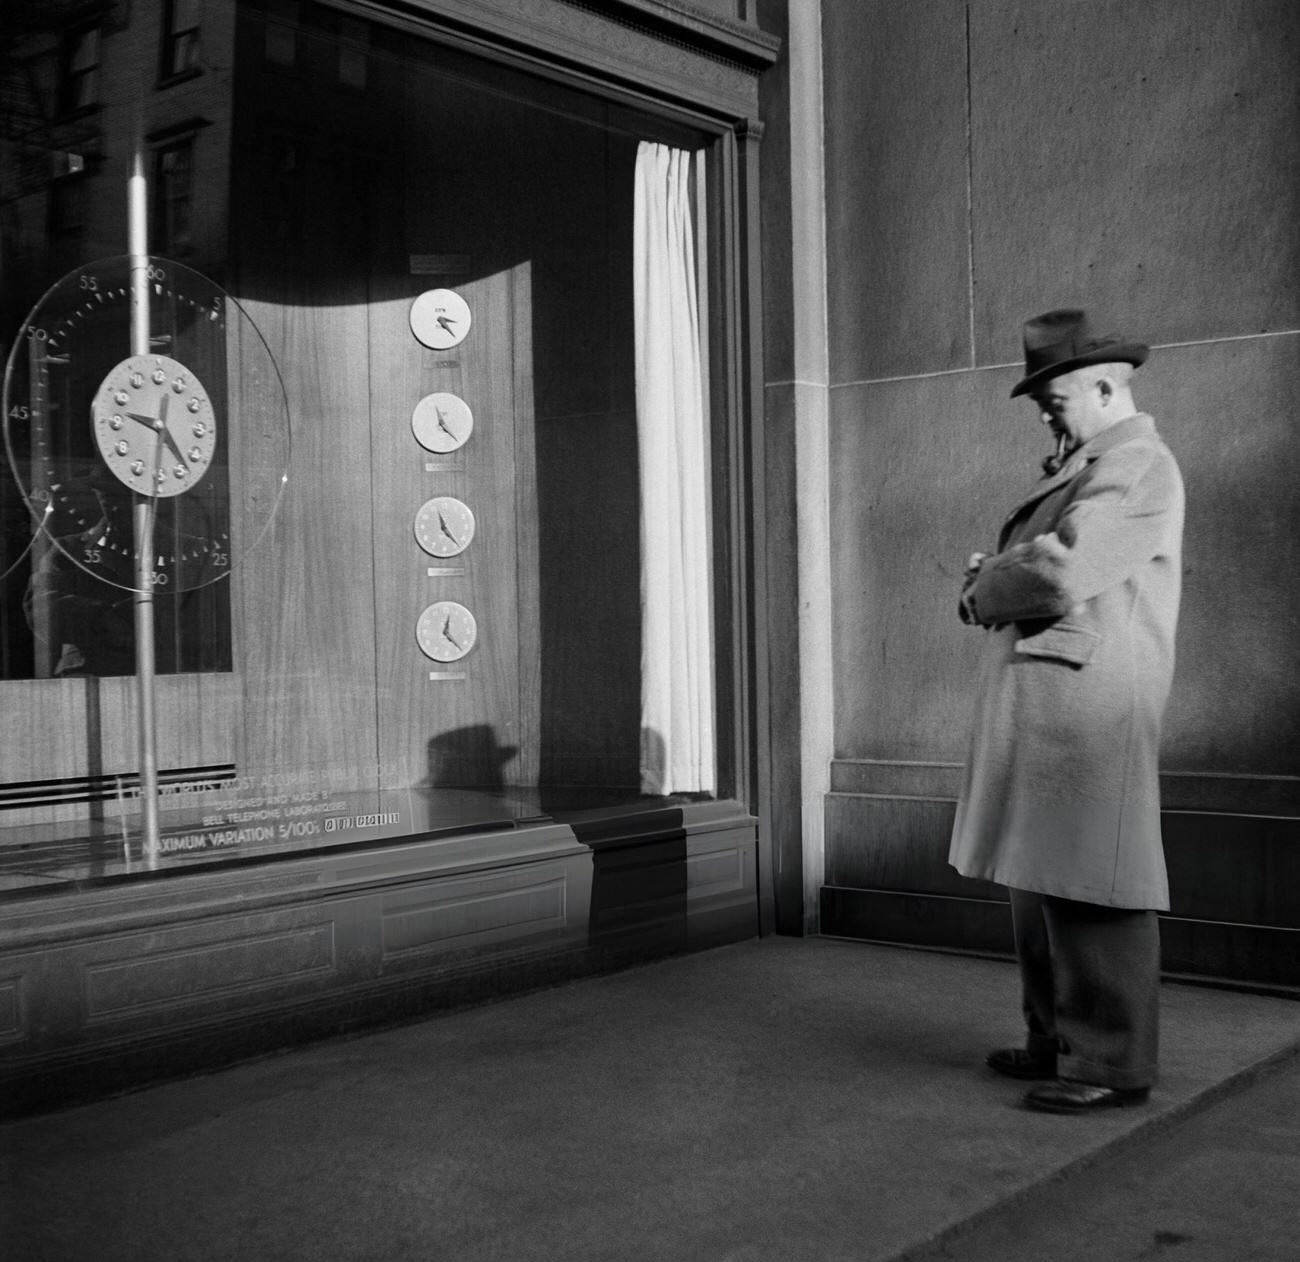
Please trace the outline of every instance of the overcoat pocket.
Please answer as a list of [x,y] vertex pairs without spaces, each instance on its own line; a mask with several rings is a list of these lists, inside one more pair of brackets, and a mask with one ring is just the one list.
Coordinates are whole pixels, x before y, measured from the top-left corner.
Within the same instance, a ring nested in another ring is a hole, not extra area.
[[1092,658],[1103,638],[1100,633],[1076,624],[1057,623],[1037,633],[1021,637],[1014,645],[1015,652],[1026,655],[1057,660],[1078,666],[1086,665]]

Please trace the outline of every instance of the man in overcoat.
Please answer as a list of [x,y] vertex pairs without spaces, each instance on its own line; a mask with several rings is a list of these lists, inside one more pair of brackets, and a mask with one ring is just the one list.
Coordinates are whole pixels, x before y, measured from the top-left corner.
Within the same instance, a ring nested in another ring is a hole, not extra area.
[[1028,1091],[1028,1107],[1073,1114],[1143,1101],[1157,1077],[1159,934],[1156,911],[1169,908],[1159,819],[1158,756],[1162,717],[1171,683],[1180,588],[1184,493],[1178,466],[1150,417],[1136,410],[1128,379],[1149,354],[1147,346],[1094,332],[1085,311],[1050,311],[1024,325],[1026,372],[1011,397],[1028,395],[1058,443],[1045,475],[1005,520],[995,553],[971,556],[959,605],[961,620],[985,629],[972,739],[951,844],[950,861],[960,873],[1008,886],[1028,1031],[1026,1045],[990,1052],[988,1066],[1011,1077],[1054,1079]]

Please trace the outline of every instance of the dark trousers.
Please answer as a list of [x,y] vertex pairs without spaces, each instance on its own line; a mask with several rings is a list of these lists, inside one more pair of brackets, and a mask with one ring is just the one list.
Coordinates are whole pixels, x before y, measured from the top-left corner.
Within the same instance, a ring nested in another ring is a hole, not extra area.
[[1159,928],[1155,911],[1110,908],[1011,888],[1010,893],[1016,948],[1021,970],[1024,1015],[1029,1029],[1027,1048],[1038,1055],[1057,1054],[1057,1074],[1062,1078],[1117,1088],[1137,1088],[1153,1086],[1158,1072]]

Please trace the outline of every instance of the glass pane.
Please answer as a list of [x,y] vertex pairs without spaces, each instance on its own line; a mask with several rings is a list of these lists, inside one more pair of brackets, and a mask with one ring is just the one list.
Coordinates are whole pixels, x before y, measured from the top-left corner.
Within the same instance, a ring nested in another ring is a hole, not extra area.
[[199,37],[197,31],[189,31],[174,36],[170,45],[167,74],[180,74],[198,67],[199,53]]
[[[344,20],[328,5],[277,3],[204,8],[206,56],[232,70],[159,93],[118,38],[105,44],[105,69],[162,132],[200,116],[208,123],[187,141],[146,155],[150,233],[148,346],[133,342],[126,184],[132,111],[108,112],[73,138],[50,130],[38,143],[80,155],[85,199],[60,211],[48,167],[29,173],[2,231],[6,256],[31,262],[0,298],[8,355],[1,561],[0,688],[7,714],[53,735],[38,748],[0,733],[0,782],[24,787],[0,803],[0,884],[65,880],[93,840],[102,874],[519,823],[573,810],[660,801],[645,786],[643,511],[645,409],[638,399],[634,271],[638,148],[653,140],[679,152],[684,180],[705,138],[586,94],[383,26]],[[141,660],[132,609],[142,581],[140,501],[153,500],[153,631],[162,788],[160,854],[142,857],[134,692]],[[691,521],[705,568],[726,539],[720,516]],[[676,797],[727,792],[711,776]],[[2,150],[5,171],[26,170],[18,145]],[[198,5],[177,4],[174,31],[198,16]],[[695,437],[709,451],[708,416],[701,408]],[[672,268],[684,277],[700,231]],[[710,592],[685,601],[707,620]],[[688,700],[711,714],[708,683]]]
[[172,16],[171,29],[175,33],[197,29],[201,24],[202,4],[201,0],[172,0]]
[[293,66],[296,56],[299,3],[295,0],[269,0],[264,36],[264,53],[267,60],[282,65]]
[[339,22],[339,32],[341,39],[339,54],[339,81],[350,87],[363,88],[366,84],[369,37],[369,27],[363,22],[342,17]]
[[70,36],[65,51],[64,79],[63,92],[65,110],[70,112],[87,108],[98,103],[98,84],[100,33],[97,28]]
[[69,66],[74,73],[81,72],[94,68],[99,64],[99,30],[95,29],[80,34],[74,37],[70,51]]

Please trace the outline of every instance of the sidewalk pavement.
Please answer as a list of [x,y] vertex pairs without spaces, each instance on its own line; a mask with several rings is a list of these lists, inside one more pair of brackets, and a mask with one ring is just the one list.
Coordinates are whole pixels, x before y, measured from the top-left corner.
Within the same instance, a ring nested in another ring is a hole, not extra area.
[[332,1041],[128,1095],[0,1126],[0,1239],[10,1260],[348,1259],[540,1262],[594,1259],[776,1262],[896,1259],[936,1248],[1099,1160],[1167,1130],[1295,1053],[1300,1045],[1300,1006],[1291,1000],[1172,984],[1162,990],[1162,1082],[1145,1106],[1078,1118],[1035,1113],[1017,1106],[1024,1087],[981,1068],[986,1050],[1020,1040],[1017,971],[999,961],[823,939],[768,938],[679,958],[348,1039]]
[[1245,1090],[1233,1092],[1197,1110],[1181,1122],[1044,1187],[973,1224],[970,1231],[948,1236],[933,1249],[912,1255],[910,1262],[1145,1262],[1295,1262],[1300,1255],[1300,1057],[1291,1057]]

